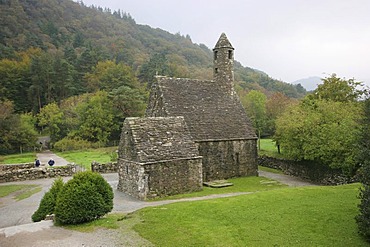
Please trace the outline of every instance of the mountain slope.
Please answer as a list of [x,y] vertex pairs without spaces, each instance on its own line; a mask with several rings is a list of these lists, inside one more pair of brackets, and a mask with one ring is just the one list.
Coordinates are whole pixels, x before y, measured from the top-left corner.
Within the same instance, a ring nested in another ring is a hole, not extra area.
[[[123,62],[131,67],[142,82],[148,82],[156,72],[169,76],[212,79],[212,51],[203,44],[194,44],[189,36],[185,37],[178,34],[172,34],[164,30],[152,28],[146,25],[138,25],[129,14],[119,11],[113,11],[99,7],[88,7],[69,0],[1,0],[0,5],[0,58],[15,58],[15,51],[23,51],[31,47],[37,47],[52,53],[61,52],[67,57],[67,51],[72,51],[77,60],[81,58],[86,50],[93,50],[97,55],[96,59],[89,66],[94,66],[98,60],[110,59]],[[284,93],[290,97],[300,98],[306,93],[302,88],[273,79],[266,74],[241,65],[236,60],[235,65],[235,77],[238,83],[244,90],[257,89],[264,90],[267,94],[277,91]],[[81,72],[77,66],[76,69],[78,74],[86,73],[89,68]],[[74,61],[70,59],[73,66]],[[152,66],[150,71],[148,67]]]

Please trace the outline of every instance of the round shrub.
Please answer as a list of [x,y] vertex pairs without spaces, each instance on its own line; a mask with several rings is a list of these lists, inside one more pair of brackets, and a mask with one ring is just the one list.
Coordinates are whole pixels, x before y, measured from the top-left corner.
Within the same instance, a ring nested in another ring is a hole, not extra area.
[[105,179],[100,174],[89,171],[84,172],[80,172],[75,174],[72,179],[67,182],[58,196],[55,211],[56,222],[63,224],[77,224],[91,221],[97,219],[113,210],[113,191],[111,187]]
[[57,197],[59,193],[62,189],[64,184],[62,179],[63,178],[59,177],[58,178],[54,180],[53,184],[49,191],[45,193],[45,194],[41,200],[40,204],[38,208],[31,217],[33,222],[37,222],[45,219],[46,215],[49,215],[54,213]]

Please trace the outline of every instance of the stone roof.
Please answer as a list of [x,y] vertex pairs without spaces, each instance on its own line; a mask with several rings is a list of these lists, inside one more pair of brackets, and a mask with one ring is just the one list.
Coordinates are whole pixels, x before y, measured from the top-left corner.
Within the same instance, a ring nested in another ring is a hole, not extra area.
[[230,95],[226,92],[223,84],[213,81],[197,80],[181,78],[157,77],[157,81],[153,86],[148,107],[146,112],[146,116],[183,116],[185,120],[190,133],[195,141],[218,140],[253,139],[257,138],[248,118],[236,94]]
[[219,39],[214,48],[214,49],[225,48],[229,48],[234,49],[227,37],[225,33],[222,33]]
[[130,160],[143,163],[186,158],[192,158],[199,157],[199,153],[195,144],[192,140],[183,117],[160,117],[150,118],[126,118],[124,122],[121,137],[121,141],[119,147],[119,158]]

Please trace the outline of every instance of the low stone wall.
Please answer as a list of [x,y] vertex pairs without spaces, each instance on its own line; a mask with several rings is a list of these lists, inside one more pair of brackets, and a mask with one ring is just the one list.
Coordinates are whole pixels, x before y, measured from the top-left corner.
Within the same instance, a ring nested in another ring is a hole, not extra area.
[[43,166],[43,165],[37,168],[34,167],[34,164],[20,164],[18,165],[0,165],[0,183],[10,182],[39,179],[48,178],[71,176],[77,171],[75,164],[64,166],[54,166],[56,167]]
[[104,173],[117,173],[118,171],[118,164],[117,162],[113,162],[102,164],[99,163],[94,161],[94,162],[91,163],[91,169],[93,172]]
[[312,162],[306,161],[298,161],[281,159],[264,156],[260,156],[258,159],[258,164],[262,166],[277,169],[283,171],[284,174],[302,178],[313,182],[314,183],[325,185],[336,185],[349,183],[356,182],[357,179],[354,177],[348,177],[343,174],[340,169],[332,169],[328,167]]
[[33,163],[26,163],[22,164],[8,164],[0,165],[0,173],[5,172],[11,172],[16,170],[25,169],[30,169],[35,167],[35,164]]

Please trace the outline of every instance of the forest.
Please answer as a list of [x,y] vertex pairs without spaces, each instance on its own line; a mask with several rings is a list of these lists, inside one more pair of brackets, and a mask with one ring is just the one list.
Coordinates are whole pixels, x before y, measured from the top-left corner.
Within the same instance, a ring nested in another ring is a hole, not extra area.
[[[0,153],[9,153],[33,149],[36,136],[46,134],[51,135],[51,144],[60,149],[84,146],[102,146],[116,143],[119,139],[119,129],[125,117],[143,115],[150,87],[156,74],[174,77],[182,77],[202,79],[212,79],[212,51],[203,44],[194,44],[189,35],[173,34],[163,30],[137,24],[132,16],[122,10],[113,10],[96,6],[86,6],[81,2],[77,3],[70,0],[1,0],[0,5],[0,99],[1,108],[0,117],[1,138]],[[256,90],[270,97],[277,93],[282,97],[299,98],[307,93],[301,85],[293,85],[273,79],[263,72],[246,67],[235,61],[235,82],[238,93],[243,98],[250,90]]]

